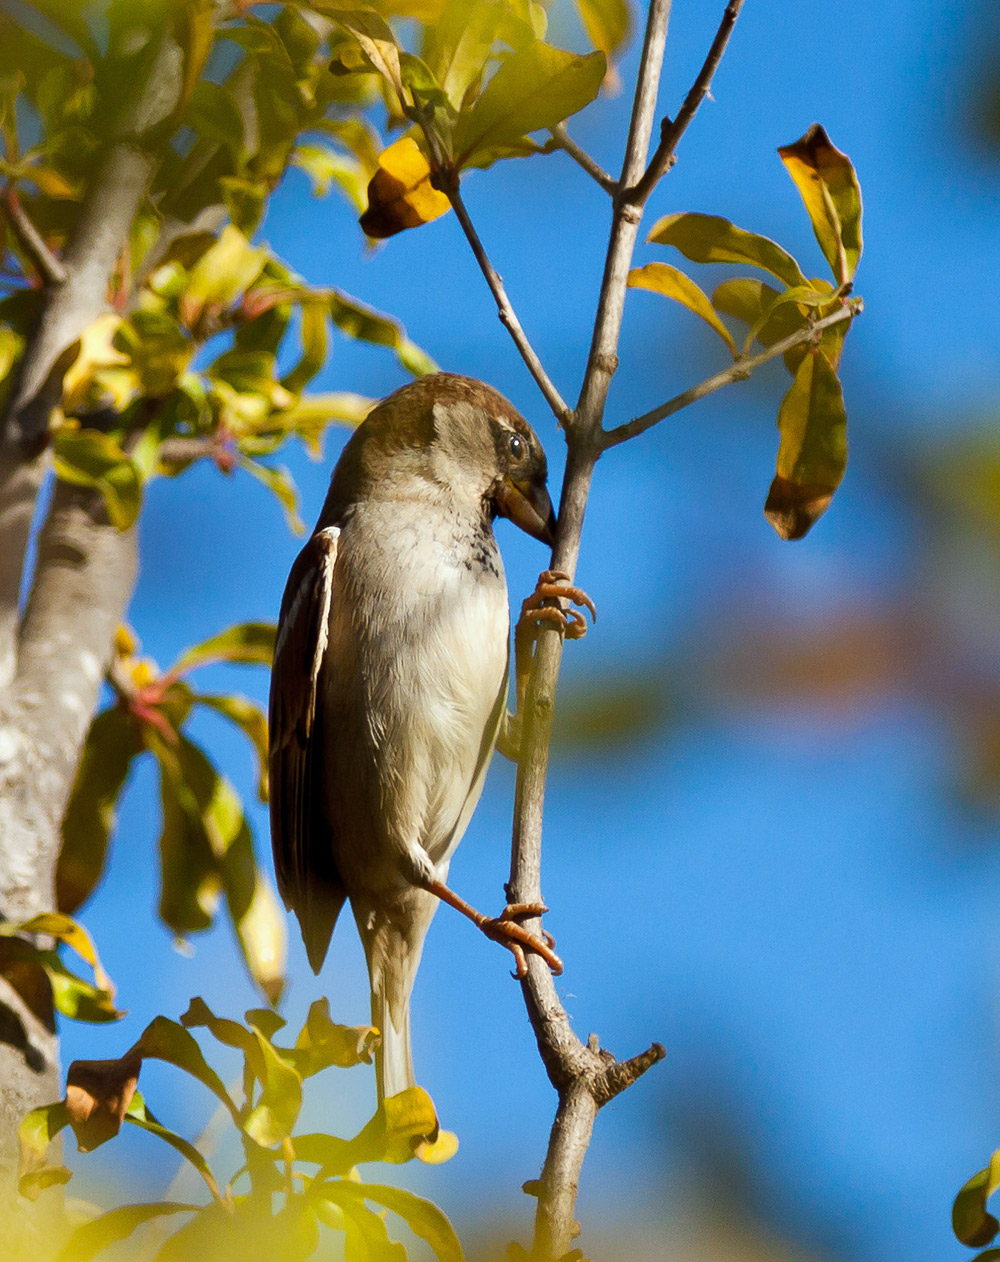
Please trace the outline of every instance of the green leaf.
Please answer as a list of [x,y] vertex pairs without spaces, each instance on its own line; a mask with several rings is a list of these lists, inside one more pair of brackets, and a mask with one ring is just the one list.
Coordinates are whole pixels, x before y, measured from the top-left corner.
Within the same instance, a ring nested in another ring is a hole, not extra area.
[[[345,1233],[344,1250],[345,1262],[406,1262],[407,1256],[406,1249],[401,1243],[390,1240],[384,1215],[373,1212],[359,1200],[349,1201],[342,1205],[337,1205],[331,1200],[324,1201],[318,1200],[316,1206],[321,1207],[323,1220]],[[338,1222],[331,1215],[339,1216]]]
[[989,1244],[1000,1230],[1000,1221],[986,1209],[986,1201],[1000,1186],[1000,1148],[993,1154],[987,1167],[980,1171],[967,1181],[955,1198],[952,1214],[953,1233],[964,1244],[974,1248]]
[[708,324],[724,341],[735,359],[739,353],[730,332],[716,314],[707,296],[698,285],[683,273],[669,264],[652,263],[632,270],[628,277],[628,287],[643,288],[663,295],[682,304]]
[[199,134],[201,138],[223,145],[238,162],[244,151],[244,120],[235,98],[230,90],[225,86],[203,78],[195,85],[186,109],[184,122]]
[[155,1135],[173,1148],[198,1171],[214,1198],[218,1199],[220,1195],[218,1183],[207,1162],[200,1152],[187,1140],[164,1127],[149,1111],[140,1092],[136,1091],[125,1114],[125,1121]]
[[250,622],[236,625],[190,648],[180,657],[171,670],[172,675],[184,674],[209,663],[222,662],[271,665],[273,658],[276,629],[275,624]]
[[170,745],[148,732],[146,739],[159,764],[162,820],[159,847],[161,870],[161,889],[158,910],[161,920],[179,936],[207,929],[212,923],[219,901],[222,886],[218,860],[206,827],[206,814],[212,802],[218,779],[210,765],[207,773],[199,774],[200,768],[194,767],[196,786],[188,782],[192,770],[182,766],[175,743]]
[[654,226],[647,241],[676,247],[689,260],[701,263],[743,263],[762,268],[776,276],[788,286],[809,284],[794,258],[772,240],[741,229],[722,217],[690,212],[680,212],[662,217]]
[[328,308],[324,301],[311,298],[301,304],[300,336],[303,348],[303,354],[297,365],[282,378],[282,385],[290,392],[298,394],[321,369],[326,361],[329,343],[327,320]]
[[196,1040],[184,1026],[159,1015],[145,1029],[136,1046],[143,1057],[161,1060],[179,1068],[205,1085],[226,1108],[236,1125],[240,1124],[239,1113],[220,1078],[206,1061]]
[[764,509],[766,518],[782,538],[790,540],[803,537],[828,506],[844,474],[847,459],[846,416],[839,379],[822,350],[816,348],[803,358],[791,387],[782,402],[778,416],[780,439],[776,473]]
[[48,1164],[47,1155],[49,1146],[56,1137],[70,1123],[65,1101],[60,1101],[31,1110],[22,1120],[18,1129],[19,1151],[19,1176],[18,1189],[21,1195],[34,1202],[46,1187],[67,1183],[72,1173],[63,1165],[53,1166]]
[[89,898],[104,870],[110,838],[115,825],[117,803],[133,759],[143,751],[140,727],[134,717],[122,706],[112,706],[93,719],[86,739],[76,777],[62,822],[62,841],[56,873],[57,906],[61,912],[72,913]]
[[778,152],[797,188],[808,212],[816,237],[839,285],[852,282],[862,251],[862,206],[860,189],[855,171],[848,157],[832,145],[826,132],[819,124],[814,124],[797,142],[779,148]]
[[471,109],[461,114],[455,129],[454,143],[459,167],[471,164],[477,151],[516,142],[529,133],[553,126],[580,110],[597,96],[606,72],[606,59],[602,51],[580,56],[537,42],[505,60]]
[[289,529],[294,533],[300,535],[305,532],[306,527],[299,513],[299,498],[297,488],[290,472],[283,466],[268,466],[242,456],[238,459],[240,467],[257,479],[275,495],[283,508]]
[[139,1227],[155,1218],[181,1213],[199,1213],[201,1206],[177,1202],[162,1201],[153,1203],[128,1205],[107,1212],[77,1228],[70,1237],[62,1256],[67,1262],[88,1262],[104,1249],[117,1242],[125,1239]]
[[109,520],[118,530],[123,531],[134,525],[140,511],[142,486],[140,473],[134,462],[110,435],[91,429],[77,429],[71,426],[60,426],[53,437],[53,460],[55,471],[60,478],[75,485],[95,488],[102,494]]
[[373,1201],[401,1217],[415,1234],[429,1245],[439,1262],[464,1262],[465,1256],[458,1238],[445,1214],[432,1203],[405,1190],[377,1184],[357,1184],[347,1181],[333,1181],[322,1184],[322,1198],[347,1208],[364,1201]]
[[424,59],[455,109],[460,110],[470,87],[474,88],[481,80],[493,46],[498,37],[507,12],[503,3],[491,3],[487,0],[449,0],[436,23],[426,25]]
[[246,697],[238,695],[220,695],[199,693],[194,696],[196,704],[210,708],[240,728],[251,742],[257,755],[258,778],[258,796],[262,802],[267,802],[268,731],[267,716],[257,704]]

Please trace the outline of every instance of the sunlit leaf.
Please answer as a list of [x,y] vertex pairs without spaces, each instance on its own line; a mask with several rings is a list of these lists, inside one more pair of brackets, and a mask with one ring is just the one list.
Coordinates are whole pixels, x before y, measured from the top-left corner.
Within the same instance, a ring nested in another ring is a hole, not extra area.
[[765,506],[765,517],[784,540],[802,538],[828,506],[843,476],[847,461],[846,416],[839,379],[821,350],[815,349],[803,358],[791,387],[782,402],[778,416],[780,439],[776,473]]
[[38,934],[56,938],[68,946],[90,965],[94,972],[96,982],[99,987],[113,994],[113,985],[101,964],[92,938],[84,927],[68,915],[57,913],[41,913],[26,921],[15,924],[8,922],[0,923],[0,934],[15,932],[33,935]]
[[707,296],[698,285],[677,268],[663,263],[652,263],[632,270],[628,277],[628,287],[646,289],[663,295],[685,306],[709,325],[724,341],[735,359],[738,357],[738,350],[730,332],[716,314]]
[[429,162],[412,137],[404,136],[381,152],[378,159],[378,169],[368,184],[367,207],[359,222],[362,229],[370,238],[383,239],[409,228],[414,228],[438,218],[451,208],[448,196],[432,186]]
[[90,896],[103,872],[111,833],[114,829],[117,803],[133,759],[143,749],[139,724],[123,706],[111,706],[93,720],[85,742],[78,770],[62,823],[62,842],[56,872],[57,905],[60,911],[72,913]]
[[809,284],[793,257],[771,240],[739,228],[724,218],[691,212],[680,212],[662,217],[654,226],[647,241],[676,247],[688,259],[701,263],[741,263],[759,267],[775,275],[788,286]]
[[457,165],[469,165],[478,150],[515,142],[528,133],[555,125],[581,109],[596,97],[605,75],[607,61],[602,51],[581,56],[537,42],[505,60],[471,109],[461,115],[455,129],[454,142]]
[[412,1232],[428,1244],[439,1262],[464,1262],[465,1255],[453,1228],[444,1213],[430,1202],[403,1189],[374,1184],[357,1184],[345,1180],[324,1182],[321,1196],[345,1207],[357,1202],[372,1201],[396,1214],[404,1220]]
[[392,87],[401,100],[404,95],[400,65],[400,52],[392,30],[384,20],[372,11],[354,10],[334,13],[335,18],[356,40],[373,67]]
[[94,429],[77,429],[67,425],[58,427],[53,438],[53,465],[58,476],[68,482],[97,489],[102,495],[109,520],[120,532],[130,528],[137,519],[141,505],[142,489],[141,477],[135,463],[110,435]]
[[619,75],[611,62],[615,54],[619,52],[631,35],[631,12],[626,0],[575,0],[576,8],[583,26],[594,48],[604,52],[608,59],[608,68],[605,85],[605,91],[617,91],[620,85]]
[[374,1050],[380,1039],[379,1032],[370,1026],[351,1027],[334,1023],[330,1016],[328,999],[322,998],[311,1004],[306,1022],[296,1040],[295,1048],[284,1053],[304,1079],[330,1066],[346,1068],[361,1064],[371,1064]]
[[487,0],[449,0],[439,21],[426,29],[426,46],[424,58],[455,109],[460,109],[467,92],[479,82],[507,12],[504,4]]
[[824,129],[816,123],[797,142],[777,149],[804,202],[818,241],[838,283],[845,284],[853,279],[862,250],[862,208],[860,188],[854,169],[848,157],[832,145]]
[[967,1181],[955,1198],[952,1214],[953,1233],[964,1245],[979,1247],[989,1244],[1000,1231],[1000,1221],[986,1209],[986,1201],[1000,1186],[1000,1149],[993,1154],[987,1167],[980,1171]]
[[273,657],[276,629],[275,624],[250,622],[236,625],[188,649],[176,662],[171,673],[182,674],[210,663],[221,662],[270,665]]
[[252,246],[245,235],[231,224],[225,227],[214,245],[204,253],[191,270],[188,284],[179,304],[181,318],[188,327],[196,325],[206,308],[220,309],[229,305],[257,279],[267,259],[267,252],[264,248]]
[[202,1208],[198,1205],[166,1201],[124,1206],[107,1212],[77,1228],[72,1234],[66,1248],[66,1256],[74,1262],[88,1262],[109,1246],[128,1237],[139,1227],[153,1219],[180,1213],[197,1213]]
[[290,1135],[298,1118],[302,1103],[302,1078],[277,1052],[271,1043],[259,1033],[255,1031],[263,1063],[260,1099],[244,1124],[243,1131],[263,1147],[271,1147],[280,1143]]

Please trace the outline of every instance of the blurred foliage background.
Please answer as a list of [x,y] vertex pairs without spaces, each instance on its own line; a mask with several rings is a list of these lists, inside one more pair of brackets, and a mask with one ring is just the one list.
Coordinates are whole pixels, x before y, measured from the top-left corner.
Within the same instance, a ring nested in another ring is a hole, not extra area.
[[[805,262],[816,248],[774,151],[819,119],[855,162],[865,193],[866,250],[860,280],[868,304],[843,360],[852,460],[836,502],[806,542],[782,545],[759,515],[773,463],[775,401],[784,385],[776,365],[604,457],[598,469],[579,578],[600,607],[598,628],[568,651],[547,814],[545,891],[566,972],[561,986],[575,1023],[619,1051],[658,1037],[668,1060],[600,1119],[580,1195],[588,1254],[600,1258],[826,1262],[935,1262],[969,1255],[950,1235],[951,1197],[1000,1141],[997,1010],[1000,914],[1000,594],[1000,320],[988,295],[1000,265],[996,212],[1000,183],[1000,25],[991,4],[848,0],[820,20],[792,0],[747,6],[713,91],[649,212],[717,212],[783,241]],[[446,1208],[471,1252],[493,1257],[526,1216],[520,1181],[536,1176],[553,1103],[515,989],[496,950],[443,912],[431,932],[414,1004],[414,1050],[441,1116],[463,1145],[448,1166],[405,1170],[405,1182]],[[562,443],[504,333],[452,215],[366,253],[350,206],[316,198],[301,172],[281,184],[261,234],[311,284],[337,286],[402,319],[410,337],[445,368],[487,378],[537,423],[557,470]],[[131,618],[147,652],[162,664],[229,623],[273,620],[296,544],[265,487],[202,466],[151,487],[142,523],[143,570]],[[562,156],[509,163],[467,179],[466,203],[555,382],[571,396],[585,355],[606,227],[605,196]],[[120,1052],[156,1013],[181,1014],[193,993],[231,1016],[256,1002],[225,926],[198,937],[194,959],[181,958],[151,914],[156,902],[157,789],[152,767],[136,765],[123,806],[109,878],[83,912],[129,1015],[116,1032]],[[645,294],[632,294],[607,423],[624,421],[722,366],[713,336]],[[496,904],[506,872],[512,770],[498,762],[452,873],[473,903]],[[321,992],[342,1021],[364,1021],[368,1002],[360,949],[345,925],[319,983],[294,942],[284,1012],[296,1028]],[[174,1168],[132,1133],[81,1165],[73,1189],[98,1201],[111,1183],[134,1199],[162,1195]],[[710,41],[718,13],[677,0],[665,64],[663,108],[676,108]],[[376,397],[402,383],[406,372],[382,351],[340,341],[318,387]],[[255,768],[242,734],[202,708],[189,727],[227,769],[262,837]],[[610,170],[615,168],[628,108],[624,96],[605,96],[570,131]],[[363,1123],[374,1087],[359,1069],[318,1082],[308,1108]],[[144,1093],[171,1099],[170,1125],[192,1134],[207,1117],[201,1096],[180,1094],[149,1065]],[[339,437],[332,434],[321,464],[290,456],[307,521],[317,514]],[[203,692],[266,695],[266,673],[211,664],[198,675]],[[538,550],[508,531],[501,536],[514,597],[533,586]],[[108,1029],[67,1026],[63,1058],[110,1056]],[[549,38],[564,47],[586,47],[575,17],[556,8]]]

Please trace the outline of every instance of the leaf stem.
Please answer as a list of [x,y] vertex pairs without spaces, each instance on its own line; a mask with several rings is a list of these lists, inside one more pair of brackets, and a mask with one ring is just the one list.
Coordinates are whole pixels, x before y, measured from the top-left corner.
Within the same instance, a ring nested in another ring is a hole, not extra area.
[[816,340],[823,330],[860,314],[863,309],[862,299],[856,298],[847,302],[843,308],[814,323],[809,324],[754,356],[742,356],[729,367],[676,396],[650,411],[605,433],[601,450],[606,450],[643,433],[667,417],[714,392],[735,382],[747,379],[756,369],[801,344]]
[[496,302],[500,319],[510,334],[523,360],[560,424],[565,425],[570,415],[570,410],[548,375],[522,327],[500,277],[493,266],[470,218],[456,180],[451,180],[445,190],[476,259]]

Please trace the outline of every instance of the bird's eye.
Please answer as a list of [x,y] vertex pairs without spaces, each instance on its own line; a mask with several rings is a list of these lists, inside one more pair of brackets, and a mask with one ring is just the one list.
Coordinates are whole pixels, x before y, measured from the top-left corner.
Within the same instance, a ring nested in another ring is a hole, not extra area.
[[512,456],[515,460],[520,460],[524,454],[524,443],[517,435],[511,435],[509,442],[509,449]]

